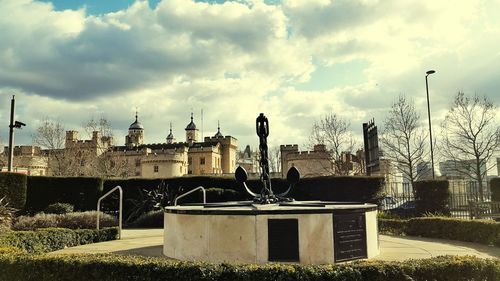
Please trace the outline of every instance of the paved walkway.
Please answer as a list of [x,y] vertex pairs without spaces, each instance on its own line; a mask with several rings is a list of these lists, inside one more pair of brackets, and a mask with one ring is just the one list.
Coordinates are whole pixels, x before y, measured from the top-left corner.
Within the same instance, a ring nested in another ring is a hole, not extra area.
[[[378,260],[393,261],[409,259],[427,258],[442,255],[471,255],[486,258],[500,258],[500,248],[486,246],[479,244],[457,241],[405,236],[407,237],[396,236],[380,235],[380,255],[374,259]],[[133,255],[156,256],[163,256],[162,252],[163,242],[163,229],[129,229],[122,231],[122,240],[117,240],[85,245],[63,249],[52,253],[111,253]]]

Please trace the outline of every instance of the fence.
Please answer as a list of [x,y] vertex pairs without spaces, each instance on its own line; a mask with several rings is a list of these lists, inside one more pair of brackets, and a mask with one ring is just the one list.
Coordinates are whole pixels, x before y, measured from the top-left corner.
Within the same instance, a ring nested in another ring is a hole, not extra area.
[[[469,202],[486,202],[491,201],[491,192],[489,187],[489,183],[484,185],[484,189],[482,195],[479,191],[479,186],[477,182],[472,181],[450,180],[449,183],[450,190],[449,205],[452,217],[468,219],[470,218],[471,211]],[[382,209],[391,212],[405,216],[412,216],[415,212],[414,197],[413,190],[409,182],[392,182],[390,183],[386,183],[384,190],[386,197],[384,200],[385,204],[382,204]]]

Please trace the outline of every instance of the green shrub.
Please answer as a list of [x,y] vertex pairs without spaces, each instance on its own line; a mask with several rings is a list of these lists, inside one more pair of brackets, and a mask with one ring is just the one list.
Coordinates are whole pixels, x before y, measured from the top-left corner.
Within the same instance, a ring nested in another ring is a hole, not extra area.
[[155,211],[151,211],[140,216],[137,220],[133,222],[131,226],[133,227],[140,228],[163,228],[164,224],[164,211],[162,210],[159,210]]
[[369,280],[376,281],[389,280],[393,281],[424,280],[457,281],[474,280],[500,280],[500,261],[484,259],[473,257],[460,257],[446,256],[408,262],[391,262],[371,261],[332,265],[310,266],[291,264],[276,264],[256,265],[234,264],[213,264],[175,261],[162,258],[148,258],[144,257],[103,254],[96,255],[44,255],[40,256],[26,255],[0,255],[0,279],[13,281],[24,280],[30,281],[67,280],[77,281],[84,280],[173,280],[177,281],[192,280],[228,280],[248,281],[253,280],[329,280],[333,281],[346,280]]
[[74,206],[68,203],[55,203],[50,205],[45,208],[44,213],[53,214],[64,214],[73,212],[74,208]]
[[[22,216],[18,217],[17,221],[12,225],[12,229],[17,230],[33,230],[41,228],[47,228],[54,227],[74,229],[92,229],[96,228],[97,211],[88,211],[86,212],[77,212],[65,214],[48,214],[40,213],[33,216]],[[116,218],[108,214],[102,213],[100,215],[100,227],[107,227],[116,226],[118,223]]]
[[107,228],[98,230],[94,229],[81,229],[75,230],[59,228],[49,228],[33,231],[15,231],[0,235],[0,247],[5,246],[17,247],[30,253],[42,253],[54,251],[67,247],[112,240],[117,239],[118,229],[116,228]]
[[500,177],[496,177],[498,178],[492,178],[490,181],[491,199],[493,201],[500,201]]
[[16,209],[10,208],[8,202],[6,201],[6,197],[2,197],[1,199],[0,197],[0,232],[2,232],[10,230],[13,218],[16,211]]
[[[251,199],[242,186],[237,184],[235,178],[223,177],[194,176],[162,179],[140,179],[106,180],[104,184],[104,193],[118,185],[122,187],[124,199],[123,211],[128,221],[133,221],[141,215],[154,209],[147,207],[150,197],[146,196],[147,192],[157,189],[163,184],[176,195],[182,194],[199,186],[207,187],[207,202],[214,202],[247,200]],[[366,202],[377,203],[382,196],[381,191],[384,178],[376,177],[354,177],[346,176],[342,177],[331,176],[327,177],[302,178],[292,191],[289,196],[297,200],[316,200],[358,202]],[[271,180],[274,193],[280,193],[288,189],[287,179],[275,178]],[[201,202],[202,198],[201,191],[185,197],[178,202],[184,203]],[[259,179],[253,179],[246,181],[249,188],[256,193],[260,192],[262,185]],[[118,200],[104,200],[103,205],[103,210],[118,210]]]
[[26,253],[26,251],[20,248],[11,246],[0,246],[0,255],[8,255],[21,254]]
[[379,232],[386,234],[403,235],[407,233],[408,221],[409,220],[395,219],[389,219],[379,218],[378,221]]
[[27,192],[27,176],[22,174],[14,173],[0,173],[0,198],[5,197],[11,208],[22,209],[25,207]]
[[427,180],[423,181],[414,182],[416,215],[419,216],[426,214],[436,214],[448,216],[450,215],[449,200],[450,193],[449,190],[449,182],[446,180]]
[[52,177],[28,176],[26,208],[32,212],[38,212],[44,210],[48,205],[60,202],[65,202],[73,205],[75,210],[79,211],[96,210],[97,200],[101,195],[103,188],[103,180],[99,178],[83,177]]
[[390,219],[378,218],[380,232],[390,234],[398,234],[436,238],[478,243],[488,245],[500,246],[500,223],[490,220],[470,220],[442,217],[420,217],[407,220]]

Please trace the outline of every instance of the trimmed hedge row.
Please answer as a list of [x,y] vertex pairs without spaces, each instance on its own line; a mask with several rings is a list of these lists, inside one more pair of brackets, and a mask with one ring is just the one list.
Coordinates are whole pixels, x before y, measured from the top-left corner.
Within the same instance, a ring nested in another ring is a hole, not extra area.
[[421,181],[414,182],[415,196],[415,201],[416,215],[419,216],[426,214],[436,214],[448,216],[450,215],[449,203],[448,203],[450,194],[449,189],[449,182],[446,180],[425,180]]
[[27,176],[23,174],[13,173],[0,173],[0,198],[5,196],[8,203],[10,208],[23,209],[26,203],[27,187]]
[[500,201],[500,177],[498,177],[490,180],[491,199],[493,201]]
[[389,219],[379,218],[379,229],[382,233],[399,234],[404,234],[412,236],[420,236],[425,237],[447,239],[467,242],[471,242],[500,247],[500,223],[490,220],[468,220],[440,217],[421,217],[407,220]]
[[[340,177],[334,176],[328,176],[324,177],[302,178],[289,195],[297,200],[314,200],[372,202],[376,203],[381,196],[381,192],[384,179],[382,177],[344,176]],[[183,177],[163,179],[143,179],[109,180],[105,181],[104,186],[104,193],[119,185],[124,189],[124,193],[129,193],[133,198],[133,194],[138,188],[150,189],[154,189],[162,182],[172,188],[177,188],[182,187],[185,192],[200,186],[207,188],[217,188],[227,190],[234,190],[242,195],[237,200],[248,199],[244,192],[243,187],[238,184],[234,178],[222,177],[195,176],[193,177]],[[276,193],[280,193],[289,188],[286,179],[276,178],[271,180],[273,189]],[[252,191],[259,192],[262,186],[259,179],[252,179],[247,181],[247,184]]]
[[[60,228],[51,228],[41,229],[34,231],[15,231],[6,233],[0,236],[0,247],[17,247],[29,253],[42,253],[54,251],[69,247],[80,245],[107,241],[116,239],[118,234],[118,228],[114,227],[115,228],[107,228],[99,230],[91,229],[81,229],[75,230]],[[0,278],[0,280],[10,280],[8,279],[4,279]]]
[[47,255],[37,256],[18,254],[20,255],[0,255],[0,279],[13,281],[22,280],[35,280],[40,281],[51,280],[69,280],[76,281],[83,280],[171,280],[180,281],[205,280],[209,281],[222,280],[240,281],[249,280],[343,280],[371,280],[375,281],[388,280],[394,281],[421,280],[459,281],[472,280],[500,280],[500,260],[492,260],[473,257],[464,257],[444,256],[409,262],[382,262],[378,261],[358,262],[338,265],[306,266],[291,264],[246,265],[236,264],[212,264],[174,261],[161,258],[152,258],[116,255]]
[[28,177],[27,192],[27,198],[26,207],[29,211],[34,212],[42,211],[48,206],[55,203],[68,203],[74,206],[75,211],[79,211],[96,210],[97,199],[101,196],[103,189],[103,179],[99,178],[85,177],[52,177],[32,176]]

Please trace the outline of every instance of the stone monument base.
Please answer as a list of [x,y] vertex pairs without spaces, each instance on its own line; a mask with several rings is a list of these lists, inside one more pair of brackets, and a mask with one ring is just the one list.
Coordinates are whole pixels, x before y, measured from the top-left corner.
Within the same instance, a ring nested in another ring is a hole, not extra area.
[[217,262],[264,263],[271,262],[294,262],[304,264],[323,264],[375,257],[379,252],[377,221],[377,206],[372,204],[364,204],[311,201],[312,202],[295,202],[275,204],[255,204],[248,202],[208,203],[209,204],[175,206],[165,208],[164,227],[165,227],[163,252],[166,257],[182,260]]

